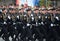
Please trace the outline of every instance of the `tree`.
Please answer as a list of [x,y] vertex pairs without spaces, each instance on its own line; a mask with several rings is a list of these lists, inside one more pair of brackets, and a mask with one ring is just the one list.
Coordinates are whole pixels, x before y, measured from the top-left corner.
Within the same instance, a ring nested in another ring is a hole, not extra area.
[[2,0],[0,0],[1,3]]
[[45,0],[40,0],[40,6],[46,5],[45,4]]
[[52,1],[50,0],[47,1],[47,6],[51,5]]
[[43,5],[47,7],[47,6],[51,5],[51,0],[40,0],[40,6],[44,6]]

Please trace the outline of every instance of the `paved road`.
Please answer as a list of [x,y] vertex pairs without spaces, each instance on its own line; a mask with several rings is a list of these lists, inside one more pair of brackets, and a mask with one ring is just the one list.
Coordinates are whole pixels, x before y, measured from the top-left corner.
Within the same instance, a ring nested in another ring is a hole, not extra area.
[[[0,36],[0,41],[5,41],[1,38]],[[46,39],[42,40],[45,41],[45,40]],[[36,41],[38,41],[37,39]],[[10,37],[10,39],[11,39],[11,38]]]

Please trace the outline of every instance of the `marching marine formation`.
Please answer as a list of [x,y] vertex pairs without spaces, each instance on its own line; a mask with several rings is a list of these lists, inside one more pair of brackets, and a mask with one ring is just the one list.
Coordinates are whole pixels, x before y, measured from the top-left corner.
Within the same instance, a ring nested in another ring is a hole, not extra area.
[[[26,8],[19,8],[21,9],[15,8],[10,8],[6,9],[8,8],[4,8],[0,9],[3,11],[0,11],[0,38],[1,36],[3,40],[7,41],[34,41],[38,40],[39,41],[45,41],[43,40],[48,41],[60,41],[60,9],[58,8],[47,8],[49,9],[45,8],[41,8],[39,9],[38,7],[32,10],[32,9],[28,7],[29,8],[24,9]],[[12,39],[10,40],[10,36]]]

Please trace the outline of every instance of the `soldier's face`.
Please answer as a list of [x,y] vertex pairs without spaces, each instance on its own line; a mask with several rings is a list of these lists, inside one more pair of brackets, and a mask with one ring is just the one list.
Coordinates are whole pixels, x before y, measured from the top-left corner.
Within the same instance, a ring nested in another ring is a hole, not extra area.
[[53,14],[56,14],[57,13],[56,10],[53,10]]
[[45,10],[45,14],[46,13],[49,11]]
[[24,9],[21,9],[23,10],[19,11],[23,13],[24,11]]
[[22,10],[19,10],[19,14],[21,11]]
[[48,13],[52,13],[52,10],[48,10]]
[[46,10],[43,10],[42,12],[43,14],[47,13]]
[[7,10],[4,10],[3,13],[7,13]]
[[28,11],[28,14],[31,14],[32,11]]
[[39,10],[36,10],[35,13],[39,13]]
[[41,13],[42,13],[42,10],[38,11]]
[[9,10],[9,14],[10,13],[13,11]]
[[57,11],[58,14],[60,14],[60,11]]
[[15,13],[15,10],[12,10],[11,13]]

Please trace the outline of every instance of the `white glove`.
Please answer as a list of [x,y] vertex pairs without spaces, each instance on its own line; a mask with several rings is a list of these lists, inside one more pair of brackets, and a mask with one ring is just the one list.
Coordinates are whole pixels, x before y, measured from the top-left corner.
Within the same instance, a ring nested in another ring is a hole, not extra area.
[[9,17],[8,15],[8,19],[11,19],[10,15]]
[[30,26],[29,22],[28,24],[27,22],[27,26]]
[[33,16],[33,14],[30,15]]
[[59,17],[56,17],[57,20],[59,20]]
[[19,19],[19,16],[16,17]]
[[32,17],[32,22],[34,19],[34,17]]
[[47,16],[44,17],[47,18]]
[[6,24],[6,22],[3,23]]
[[40,23],[44,25],[44,23],[42,22]]
[[41,18],[41,16],[38,17]]
[[50,25],[53,26],[53,24]]

